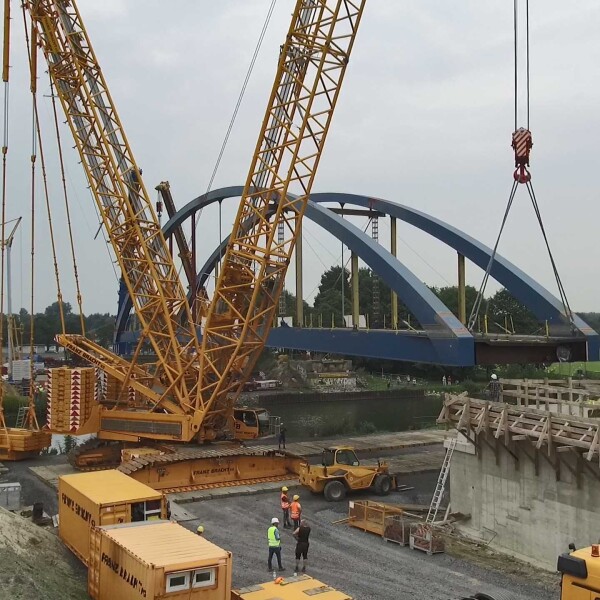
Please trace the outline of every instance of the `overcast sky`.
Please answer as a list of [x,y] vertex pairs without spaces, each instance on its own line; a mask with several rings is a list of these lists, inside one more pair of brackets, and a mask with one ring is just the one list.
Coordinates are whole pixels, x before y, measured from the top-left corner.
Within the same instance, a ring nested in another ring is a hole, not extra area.
[[[406,204],[453,224],[490,246],[494,243],[512,183],[513,157],[510,144],[513,127],[513,40],[512,1],[369,0],[313,190],[361,193]],[[142,0],[78,0],[79,7],[148,190],[168,178],[178,207],[205,191],[271,0],[170,1]],[[596,0],[580,0],[574,4],[556,0],[530,0],[532,179],[560,272],[574,310],[600,310],[599,190],[600,90],[600,3]],[[13,247],[13,307],[30,306],[30,185],[31,123],[22,17],[14,1],[8,175],[8,217],[25,217]],[[279,0],[213,188],[244,184],[294,2]],[[69,133],[63,129],[68,181],[85,312],[116,312],[117,281],[103,236],[93,239],[99,224]],[[525,188],[518,193],[498,251],[556,294],[551,268]],[[426,283],[440,286],[456,284],[456,256],[448,247],[406,225],[399,224],[399,258]],[[41,72],[39,91],[54,222],[56,226],[64,300],[76,304],[52,130],[47,74]],[[340,262],[341,245],[313,224],[305,224],[305,298],[312,302],[322,271]],[[41,188],[37,180],[35,308],[36,312],[57,299]],[[205,210],[198,225],[199,267],[219,240],[217,208]],[[235,201],[223,206],[223,236],[230,230]],[[467,282],[478,287],[483,272],[468,264]],[[380,221],[380,240],[389,249],[389,222]],[[490,281],[488,293],[498,288]]]

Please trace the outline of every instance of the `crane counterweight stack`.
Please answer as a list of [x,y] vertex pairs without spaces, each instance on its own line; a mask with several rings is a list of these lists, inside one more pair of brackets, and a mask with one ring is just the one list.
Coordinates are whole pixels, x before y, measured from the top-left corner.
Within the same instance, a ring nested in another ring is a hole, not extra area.
[[[100,440],[149,446],[158,442],[204,442],[231,436],[236,429],[244,430],[242,438],[264,430],[265,411],[244,409],[244,422],[237,422],[234,404],[259,357],[273,321],[302,218],[312,186],[363,11],[365,0],[297,0],[279,60],[276,76],[216,288],[205,319],[201,344],[195,329],[203,311],[194,315],[124,131],[74,0],[24,0],[24,6],[32,19],[32,28],[48,63],[50,76],[75,142],[108,238],[118,262],[141,329],[140,340],[130,362],[81,335],[63,334],[56,337],[61,345],[121,384],[118,398],[101,397],[89,412],[86,423],[78,423],[79,431],[95,429]],[[178,241],[192,297],[196,301],[193,282],[195,266],[182,236]],[[138,359],[147,348],[157,357],[153,362],[143,363]],[[169,450],[162,447],[153,462],[168,462]],[[169,186],[161,184],[158,189],[169,209]],[[132,406],[127,399],[130,389],[137,397]],[[114,459],[114,448],[105,454]],[[90,466],[81,452],[81,462]],[[257,452],[250,461],[258,462]],[[195,460],[204,455],[192,453]]]

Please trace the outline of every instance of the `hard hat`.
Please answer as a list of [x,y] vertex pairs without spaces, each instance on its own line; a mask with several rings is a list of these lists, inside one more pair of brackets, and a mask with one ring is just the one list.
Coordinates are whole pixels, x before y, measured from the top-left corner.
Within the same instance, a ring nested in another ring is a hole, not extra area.
[[204,528],[203,525],[199,525],[197,528],[196,532],[199,534],[202,534],[204,532]]
[[300,496],[298,495],[294,495],[293,498],[294,502],[295,501],[299,500]]
[[282,584],[284,580],[284,578],[280,576],[281,577],[277,577],[274,581],[275,584]]
[[288,487],[284,486],[281,489],[282,492],[286,492],[288,491]]
[[271,524],[279,524],[279,519],[277,517],[273,517],[271,520]]
[[492,374],[491,377],[494,381],[495,380],[497,379],[497,375],[496,374]]

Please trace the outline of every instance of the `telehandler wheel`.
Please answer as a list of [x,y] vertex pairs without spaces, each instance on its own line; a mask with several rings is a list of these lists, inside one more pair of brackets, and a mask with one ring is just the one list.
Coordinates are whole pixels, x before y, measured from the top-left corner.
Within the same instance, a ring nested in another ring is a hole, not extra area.
[[327,501],[332,502],[336,502],[340,501],[344,499],[346,495],[346,489],[343,483],[339,480],[335,480],[327,483],[324,488],[324,496]]
[[375,477],[374,485],[374,489],[376,494],[382,496],[388,495],[390,493],[392,485],[391,478],[390,476],[384,474],[380,474]]

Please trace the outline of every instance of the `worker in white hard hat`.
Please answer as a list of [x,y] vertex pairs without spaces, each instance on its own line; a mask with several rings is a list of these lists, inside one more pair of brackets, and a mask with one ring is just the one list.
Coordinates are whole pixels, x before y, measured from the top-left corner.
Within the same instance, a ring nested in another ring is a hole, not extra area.
[[281,489],[281,494],[280,498],[281,508],[283,512],[283,528],[291,528],[290,513],[290,502],[288,494],[288,487],[284,485]]
[[499,402],[501,397],[502,391],[502,385],[495,373],[491,374],[491,379],[488,384],[487,388],[489,395],[490,400],[497,402]]
[[203,536],[204,532],[204,528],[203,525],[199,525],[196,530],[196,534],[199,536]]
[[272,570],[272,561],[274,554],[277,559],[278,566],[278,570],[282,571],[286,569],[282,566],[281,555],[281,536],[278,528],[279,520],[276,516],[271,519],[271,525],[268,529],[267,535],[269,551],[268,558],[268,569],[270,573]]

